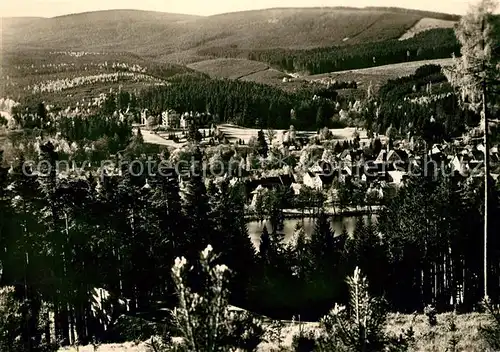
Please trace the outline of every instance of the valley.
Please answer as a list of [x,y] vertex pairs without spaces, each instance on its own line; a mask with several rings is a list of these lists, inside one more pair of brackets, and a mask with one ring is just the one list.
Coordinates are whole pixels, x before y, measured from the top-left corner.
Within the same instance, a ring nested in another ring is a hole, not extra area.
[[2,17],[0,39],[0,352],[118,351],[139,352],[481,352],[500,349],[500,239],[500,98],[496,93],[500,88],[500,18],[490,1],[484,0],[463,15],[390,7],[283,7],[202,15],[105,8],[84,12],[52,17]]

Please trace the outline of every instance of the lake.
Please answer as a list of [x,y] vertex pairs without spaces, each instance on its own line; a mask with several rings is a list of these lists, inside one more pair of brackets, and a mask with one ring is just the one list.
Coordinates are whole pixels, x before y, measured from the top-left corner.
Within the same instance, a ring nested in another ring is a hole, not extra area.
[[[315,224],[315,218],[311,217],[306,217],[301,219],[285,219],[283,232],[285,235],[285,243],[289,241],[292,237],[297,224],[301,222],[307,236],[310,236],[314,230]],[[349,234],[353,233],[356,222],[356,220],[360,217],[364,218],[365,223],[368,222],[369,215],[362,215],[362,216],[332,216],[330,219],[331,227],[335,234],[340,234],[343,230],[344,226]],[[251,221],[247,223],[250,238],[255,247],[258,248],[260,243],[260,238],[264,225],[266,221],[262,222],[258,221]],[[371,219],[373,223],[376,223],[376,215],[371,215]],[[271,226],[267,221],[267,227],[270,233],[271,231]]]

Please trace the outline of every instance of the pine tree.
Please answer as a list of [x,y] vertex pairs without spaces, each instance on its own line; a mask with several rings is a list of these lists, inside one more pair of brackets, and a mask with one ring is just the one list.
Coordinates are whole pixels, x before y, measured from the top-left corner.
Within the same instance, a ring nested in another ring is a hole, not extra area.
[[273,237],[278,237],[281,233],[283,229],[284,225],[284,216],[283,212],[284,204],[284,197],[283,190],[277,189],[273,189],[265,194],[265,205],[269,218],[269,220],[272,230]]
[[310,240],[309,245],[312,255],[317,260],[324,260],[331,257],[334,250],[334,234],[331,229],[331,225],[328,217],[323,210],[321,210],[316,220],[315,227]]
[[393,338],[386,335],[385,330],[387,311],[383,301],[370,295],[368,291],[368,283],[366,279],[358,268],[356,268],[352,277],[348,277],[349,292],[350,298],[348,307],[336,304],[334,308],[321,321],[321,325],[325,329],[326,335],[320,343],[330,350],[338,350],[375,352],[386,350],[391,344]]
[[193,117],[189,122],[187,137],[187,140],[191,142],[198,143],[203,139],[203,137],[198,128],[197,120],[196,122]]
[[342,252],[344,248],[344,243],[336,238],[334,233],[331,229],[329,217],[321,210],[316,220],[315,228],[308,243],[308,254],[311,264],[314,269],[310,274],[308,280],[313,283],[310,288],[314,287],[313,293],[319,298],[324,299],[336,297],[339,298],[344,288],[341,278],[345,277]]
[[187,185],[183,191],[184,195],[184,201],[183,210],[185,218],[189,220],[186,230],[186,246],[184,250],[187,256],[194,256],[209,244],[213,235],[212,230],[212,226],[209,217],[210,210],[208,197],[202,174],[203,169],[202,162],[202,156],[201,151],[197,147],[194,157],[194,162]]
[[493,104],[498,101],[498,96],[500,84],[500,72],[498,68],[500,61],[500,54],[497,46],[500,41],[500,30],[497,17],[493,14],[498,4],[493,0],[482,0],[465,15],[461,19],[455,31],[456,36],[461,45],[461,57],[455,59],[454,65],[451,70],[444,71],[452,85],[458,89],[461,101],[467,108],[481,112],[483,121],[485,154],[484,165],[485,190],[484,195],[485,199],[484,218],[483,250],[484,268],[483,276],[484,284],[484,297],[488,296],[488,242],[488,206],[489,150],[489,118]]
[[[361,217],[357,219],[354,231],[351,237],[348,238],[346,246],[349,259],[349,268],[359,267],[367,276],[371,283],[371,292],[379,295],[383,294],[386,273],[384,273],[385,268],[384,263],[386,262],[385,253],[381,243],[380,239],[374,231],[375,229],[372,223],[365,224],[365,220]],[[372,264],[377,263],[377,265]]]
[[55,300],[56,320],[60,325],[56,324],[56,335],[66,344],[71,343],[69,322],[71,313],[70,310],[70,279],[68,274],[69,264],[71,258],[68,234],[68,223],[63,211],[64,204],[58,196],[57,167],[58,155],[53,144],[49,142],[40,146],[41,153],[40,157],[43,162],[38,180],[40,184],[40,193],[43,199],[42,218],[41,220],[47,234],[50,247],[55,265],[54,270],[57,280]]
[[262,129],[258,132],[257,143],[257,152],[260,156],[265,157],[267,157],[268,153],[268,145],[265,138],[265,135]]
[[294,233],[293,239],[288,244],[289,248],[288,251],[291,252],[292,262],[292,273],[300,280],[306,279],[307,275],[307,271],[311,269],[309,261],[308,245],[308,241],[303,227],[301,223],[297,223]]
[[373,142],[372,148],[373,150],[373,156],[376,158],[379,154],[382,149],[382,144],[379,138],[377,136]]
[[269,262],[269,256],[271,248],[271,242],[269,233],[266,225],[265,224],[260,237],[259,252],[259,256],[263,262]]
[[479,328],[482,336],[490,348],[495,350],[500,348],[500,306],[492,302],[489,298],[485,298],[482,302],[482,306],[484,307],[488,315],[490,322],[487,326]]
[[231,231],[230,243],[231,253],[229,261],[233,263],[234,276],[232,294],[234,296],[243,298],[243,294],[248,295],[248,289],[249,280],[255,269],[256,258],[254,245],[252,243],[248,231],[247,223],[245,217],[245,198],[243,184],[237,183],[230,188],[232,210],[231,214],[232,218],[231,222],[235,230]]
[[37,116],[39,120],[39,123],[37,123],[38,126],[36,127],[42,128],[42,129],[47,127],[47,122],[48,124],[47,117],[47,111],[45,106],[43,102],[40,102],[37,107]]

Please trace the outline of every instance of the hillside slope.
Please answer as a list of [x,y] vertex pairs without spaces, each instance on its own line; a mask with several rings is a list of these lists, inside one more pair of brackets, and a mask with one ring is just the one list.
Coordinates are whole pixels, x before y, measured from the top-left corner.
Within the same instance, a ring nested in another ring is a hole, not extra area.
[[100,50],[117,51],[127,51],[150,44],[152,40],[159,40],[163,33],[171,32],[170,37],[175,38],[177,31],[181,28],[180,23],[194,20],[197,16],[133,10],[109,10],[68,15],[51,18],[18,21],[14,19],[3,19],[2,34],[4,47],[8,49],[13,48],[48,48],[56,50],[73,50],[96,51]]
[[29,50],[13,52],[3,52],[0,64],[0,98],[10,97],[18,102],[31,97],[38,101],[43,100],[48,103],[55,103],[65,107],[86,101],[87,104],[102,93],[108,93],[111,89],[115,90],[120,89],[132,91],[156,84],[164,83],[167,79],[178,74],[193,72],[188,67],[165,63],[158,63],[151,60],[146,60],[135,54],[125,52],[101,53],[38,50]]
[[272,48],[307,48],[358,43],[398,38],[424,17],[421,13],[408,10],[404,12],[390,9],[318,8],[281,8],[273,9],[238,12],[205,17],[131,10],[116,10],[92,12],[42,19],[4,20],[2,32],[3,45],[6,49],[29,48],[48,48],[57,50],[114,51],[131,51],[139,54],[158,58],[195,49],[227,46],[241,48],[261,49]]
[[398,39],[400,40],[404,40],[412,38],[417,34],[429,30],[439,28],[453,28],[458,23],[454,21],[431,18],[425,17],[427,18],[423,18],[419,21],[411,28]]
[[441,59],[418,61],[387,65],[361,69],[342,71],[307,76],[300,78],[309,81],[328,81],[332,80],[347,81],[353,80],[357,82],[360,89],[365,89],[372,83],[375,89],[376,89],[390,79],[394,79],[414,74],[419,67],[426,65],[438,65],[443,67],[450,66],[454,61],[451,59]]

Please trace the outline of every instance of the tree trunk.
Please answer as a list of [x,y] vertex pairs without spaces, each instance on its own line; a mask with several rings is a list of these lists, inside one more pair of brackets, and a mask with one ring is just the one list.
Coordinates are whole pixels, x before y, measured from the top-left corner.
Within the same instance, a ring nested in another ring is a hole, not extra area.
[[[485,154],[484,165],[485,163],[484,172],[484,249],[483,247],[484,255],[484,261],[483,266],[484,274],[484,296],[488,297],[488,283],[487,279],[488,273],[488,260],[487,256],[488,240],[488,193],[489,189],[488,185],[489,165],[489,148],[488,127],[487,94],[486,69],[484,58],[483,60],[482,65],[483,76],[482,81],[482,107],[484,119],[484,140]],[[482,33],[484,33],[486,23],[483,15],[482,22]],[[485,49],[485,41],[483,35],[481,43],[483,51]]]

